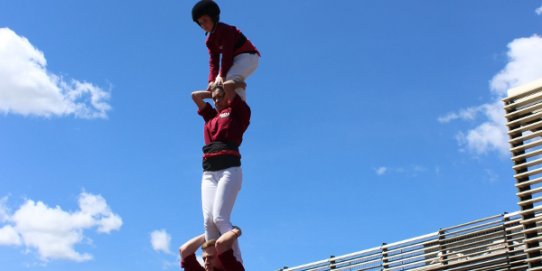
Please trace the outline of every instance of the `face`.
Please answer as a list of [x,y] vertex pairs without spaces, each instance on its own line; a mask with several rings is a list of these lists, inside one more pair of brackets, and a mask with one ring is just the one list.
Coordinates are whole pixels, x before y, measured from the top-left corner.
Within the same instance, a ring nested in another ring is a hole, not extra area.
[[212,93],[212,98],[215,104],[215,108],[219,111],[226,107],[227,106],[227,102],[225,98],[225,94],[224,90],[220,88],[216,88]]
[[210,246],[205,249],[202,256],[204,261],[204,266],[206,271],[215,271],[223,269],[223,267],[217,255],[216,249],[214,246]]
[[210,32],[213,30],[214,24],[214,23],[210,16],[206,15],[204,15],[197,19],[198,23],[202,29],[206,32]]

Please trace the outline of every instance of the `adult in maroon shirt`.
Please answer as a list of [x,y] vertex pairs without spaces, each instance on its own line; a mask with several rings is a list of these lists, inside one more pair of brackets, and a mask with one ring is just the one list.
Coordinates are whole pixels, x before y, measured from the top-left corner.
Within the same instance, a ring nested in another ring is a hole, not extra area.
[[[233,254],[232,246],[240,235],[241,233],[240,228],[235,228],[230,231],[225,233],[217,240],[211,240],[206,242],[203,234],[193,238],[181,246],[179,250],[181,258],[181,266],[186,271],[245,271],[244,267],[241,262],[238,261]],[[203,267],[196,259],[195,253],[200,246],[202,249],[202,256],[204,263]]]
[[[198,114],[204,118],[204,135],[205,145],[203,149],[203,170],[201,188],[202,209],[203,213],[205,234],[205,240],[217,239],[223,234],[232,230],[231,215],[237,195],[241,188],[242,182],[241,155],[238,148],[242,142],[243,135],[249,125],[251,113],[250,108],[237,94],[234,90],[226,90],[218,85],[210,92],[205,90],[192,92],[192,97],[198,108]],[[243,262],[238,244],[234,242],[233,247],[234,255],[238,261]],[[203,100],[213,98],[216,109]]]

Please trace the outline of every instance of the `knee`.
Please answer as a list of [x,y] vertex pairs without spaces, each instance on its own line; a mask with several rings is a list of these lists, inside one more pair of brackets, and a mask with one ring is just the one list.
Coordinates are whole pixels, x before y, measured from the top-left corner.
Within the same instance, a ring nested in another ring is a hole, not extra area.
[[227,88],[232,90],[240,88],[245,89],[246,89],[247,84],[240,78],[235,78],[224,82],[224,88]]
[[210,227],[214,227],[214,225],[215,223],[213,218],[211,217],[208,217],[204,218],[204,228],[207,229]]
[[231,229],[231,225],[230,221],[226,221],[224,218],[220,217],[215,217],[213,220],[214,225],[218,228],[221,233],[221,234]]
[[234,90],[235,86],[235,82],[231,80],[229,80],[223,83],[224,90],[228,91],[230,90]]
[[219,217],[214,217],[212,220],[213,223],[218,226],[219,225],[223,224],[226,221],[223,218]]

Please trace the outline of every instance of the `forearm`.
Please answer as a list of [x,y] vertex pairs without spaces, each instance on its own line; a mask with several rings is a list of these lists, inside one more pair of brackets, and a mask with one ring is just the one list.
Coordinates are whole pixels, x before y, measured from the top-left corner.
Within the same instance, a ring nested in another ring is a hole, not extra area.
[[202,234],[191,239],[182,245],[179,250],[182,259],[193,254],[202,246],[205,241],[205,236],[206,235]]
[[204,108],[206,103],[205,103],[204,99],[210,99],[211,97],[211,92],[204,90],[198,90],[200,91],[196,91],[192,92],[192,98],[195,103],[198,107],[198,109],[202,109]]
[[216,248],[218,253],[220,254],[231,249],[232,249],[233,243],[240,237],[241,233],[241,231],[237,228],[235,228],[231,230],[222,234],[216,242]]

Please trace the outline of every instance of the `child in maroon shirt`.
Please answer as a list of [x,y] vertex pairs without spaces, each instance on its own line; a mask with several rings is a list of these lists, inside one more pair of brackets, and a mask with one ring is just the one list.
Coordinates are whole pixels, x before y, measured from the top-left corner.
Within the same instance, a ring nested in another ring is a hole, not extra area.
[[240,30],[233,26],[219,22],[220,10],[218,5],[213,0],[201,0],[192,8],[192,18],[206,33],[207,37],[206,42],[210,57],[210,70],[208,79],[209,85],[208,90],[210,90],[212,84],[222,84],[226,90],[235,90],[242,99],[246,101],[246,93],[244,88],[239,87],[236,83],[244,82],[256,69],[259,63],[260,53],[256,48],[243,34]]

